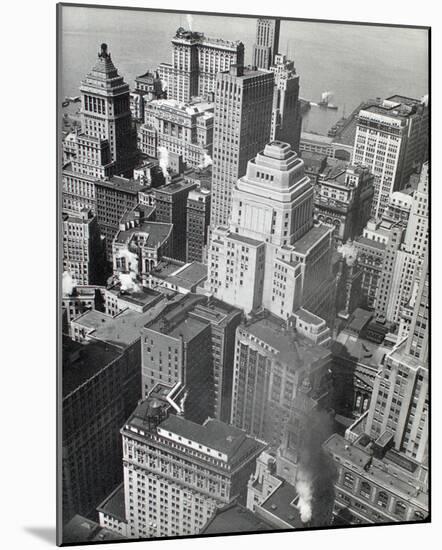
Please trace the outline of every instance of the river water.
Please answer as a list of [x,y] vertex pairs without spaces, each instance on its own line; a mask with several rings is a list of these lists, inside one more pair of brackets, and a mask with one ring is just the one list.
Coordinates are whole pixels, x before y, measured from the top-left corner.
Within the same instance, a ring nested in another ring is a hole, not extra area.
[[[395,93],[418,98],[428,93],[428,46],[427,31],[420,29],[398,28],[297,21],[281,21],[280,52],[294,59],[301,85],[301,97],[311,101],[318,101],[325,90],[333,92],[332,102],[340,107],[335,111],[313,107],[304,119],[303,130],[324,133],[344,114],[348,114],[363,100],[376,97],[387,97]],[[157,67],[159,62],[171,62],[171,39],[179,25],[203,32],[208,36],[242,41],[245,46],[246,63],[250,63],[255,33],[256,19],[194,15],[190,19],[185,15],[123,10],[70,7],[64,6],[61,27],[61,98],[78,94],[79,83],[94,64],[101,42],[107,42],[115,65],[132,88],[135,76]]]

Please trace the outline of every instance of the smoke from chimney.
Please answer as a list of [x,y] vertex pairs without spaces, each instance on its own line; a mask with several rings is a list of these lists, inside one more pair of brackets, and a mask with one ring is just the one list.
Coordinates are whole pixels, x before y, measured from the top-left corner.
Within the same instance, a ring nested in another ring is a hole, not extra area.
[[336,250],[341,254],[345,261],[348,266],[352,266],[357,258],[357,250],[353,242],[349,240],[345,244],[341,244]]
[[301,520],[304,524],[310,522],[312,515],[312,506],[314,485],[311,477],[308,472],[304,471],[303,467],[300,467],[297,472],[295,487],[299,496],[299,500],[297,505],[300,512]]
[[121,289],[128,292],[139,292],[141,288],[137,281],[138,277],[138,260],[137,256],[126,248],[127,249],[121,249],[118,253],[118,257],[126,259],[126,266],[129,272],[127,273],[118,273],[118,277],[121,285]]
[[188,14],[186,16],[188,27],[189,25],[189,29],[192,33],[193,18],[192,15]]
[[75,285],[71,275],[69,271],[64,271],[62,277],[62,292],[64,296],[66,296],[71,295]]
[[212,165],[212,158],[206,153],[208,152],[204,152],[204,157],[202,163],[198,165],[199,170],[200,169],[204,169],[211,165]]
[[168,176],[169,157],[169,153],[167,149],[165,147],[161,146],[158,149],[159,164],[165,178],[169,177]]

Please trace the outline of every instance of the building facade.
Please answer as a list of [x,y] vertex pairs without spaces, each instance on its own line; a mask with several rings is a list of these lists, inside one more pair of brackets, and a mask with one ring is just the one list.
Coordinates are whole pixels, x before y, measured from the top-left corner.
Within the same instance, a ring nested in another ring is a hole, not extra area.
[[256,36],[252,54],[253,58],[252,65],[260,69],[268,70],[273,64],[275,57],[279,50],[280,20],[278,19],[258,18],[256,25]]
[[126,173],[130,174],[137,161],[137,153],[136,132],[132,125],[130,106],[129,87],[118,73],[113,63],[106,44],[102,44],[96,64],[80,86],[82,106],[82,115],[81,120],[82,130],[87,136],[108,141],[110,153],[110,160],[116,163],[114,173],[121,174]]
[[166,223],[173,224],[173,234],[172,257],[177,260],[186,261],[186,241],[187,219],[187,203],[189,194],[197,185],[193,183],[187,182],[183,179],[178,179],[173,182],[155,189],[156,209],[156,221]]
[[296,73],[293,61],[287,60],[286,56],[281,54],[276,54],[270,69],[275,74],[275,83],[270,141],[277,140],[291,144],[292,150],[299,151],[302,122],[301,107],[299,100],[299,77]]
[[140,130],[140,144],[142,152],[157,159],[159,155],[158,147],[163,147],[170,153],[181,155],[184,163],[193,168],[204,167],[207,163],[211,163],[213,135],[214,104],[209,102],[195,102],[184,104],[175,100],[167,99],[159,99],[147,103],[145,107],[144,119],[145,123]]
[[237,328],[235,351],[231,423],[253,435],[263,439],[276,449],[281,445],[287,422],[300,394],[301,387],[308,386],[307,395],[325,408],[331,397],[330,375],[328,371],[331,361],[331,352],[325,347],[315,344],[276,318],[270,316],[253,320]]
[[69,272],[75,285],[93,285],[105,283],[103,279],[105,263],[105,255],[104,242],[100,234],[97,218],[90,210],[85,208],[78,212],[72,212],[64,211],[62,214],[63,222],[63,271]]
[[285,142],[270,142],[248,165],[247,174],[236,182],[232,194],[229,226],[214,228],[208,255],[209,274],[206,289],[216,297],[249,313],[263,307],[276,316],[287,319],[303,305],[314,313],[321,311],[330,292],[332,237],[333,227],[323,224],[313,225],[313,189],[308,177],[304,176],[303,163]]
[[268,71],[261,71],[244,68],[240,65],[232,65],[229,72],[218,73],[215,91],[214,145],[213,150],[212,187],[211,216],[211,226],[227,225],[229,219],[232,190],[238,178],[245,174],[248,161],[264,148],[270,136],[272,107],[274,88],[274,74]]
[[393,192],[404,188],[411,175],[428,156],[428,109],[424,104],[417,100],[395,95],[385,100],[381,103],[376,103],[362,109],[358,115],[352,163],[366,165],[374,176],[374,184],[375,190],[372,208],[372,217],[380,218],[390,197]]
[[63,342],[63,402],[62,448],[63,496],[63,521],[67,522],[76,514],[90,516],[101,501],[122,479],[121,464],[122,454],[119,439],[119,431],[131,410],[135,407],[140,395],[140,353],[135,348],[124,350],[117,346],[102,342],[92,342],[86,346],[66,338]]
[[158,69],[160,79],[166,83],[167,98],[186,103],[194,97],[208,97],[215,89],[216,73],[229,70],[231,64],[244,64],[244,45],[239,41],[230,41],[207,37],[203,33],[188,31],[180,27],[172,40],[172,64],[161,63]]
[[242,431],[214,419],[209,419],[203,424],[197,424],[167,411],[171,406],[155,397],[141,402],[122,429],[125,506],[129,537],[154,537],[194,535],[199,533],[218,507],[222,507],[236,500],[245,504],[248,479],[254,469],[256,457],[265,449],[265,444],[248,436]]
[[186,234],[187,238],[186,245],[186,256],[187,262],[195,261],[203,263],[204,258],[204,249],[207,244],[208,230],[210,223],[210,209],[211,195],[209,190],[205,189],[195,189],[189,192],[187,200],[187,223]]
[[349,240],[353,241],[356,237],[362,235],[363,230],[370,218],[371,206],[374,194],[373,177],[366,167],[348,165],[347,163],[340,163],[326,168],[319,176],[315,188],[314,210],[315,218],[328,224],[335,225],[334,240],[336,245],[345,243]]

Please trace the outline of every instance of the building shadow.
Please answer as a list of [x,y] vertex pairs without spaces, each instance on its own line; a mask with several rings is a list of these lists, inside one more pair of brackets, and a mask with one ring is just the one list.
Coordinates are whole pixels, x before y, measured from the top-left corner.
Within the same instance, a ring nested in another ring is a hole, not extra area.
[[56,545],[56,529],[54,525],[50,527],[24,527],[24,530],[31,535],[52,545]]

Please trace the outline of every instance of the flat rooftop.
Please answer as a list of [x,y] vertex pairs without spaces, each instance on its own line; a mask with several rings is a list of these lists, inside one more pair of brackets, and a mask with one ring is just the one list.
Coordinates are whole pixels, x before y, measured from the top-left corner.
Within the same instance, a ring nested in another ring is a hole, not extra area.
[[250,510],[237,503],[226,506],[225,508],[217,509],[214,516],[210,519],[201,532],[203,534],[242,533],[261,531],[269,531],[274,530],[273,526],[262,519]]
[[306,338],[300,335],[293,328],[286,328],[285,323],[278,318],[270,316],[254,321],[252,320],[245,325],[240,325],[242,330],[254,336],[276,350],[277,357],[293,369],[298,369],[305,365],[331,356],[330,351],[325,348],[315,344]]
[[139,291],[134,292],[122,291],[119,286],[115,286],[105,290],[108,292],[119,298],[119,300],[140,306],[145,307],[151,305],[157,301],[162,295],[158,292],[149,288],[144,287]]
[[132,194],[136,194],[140,191],[145,191],[151,187],[142,185],[141,185],[139,181],[134,179],[130,179],[119,176],[113,176],[108,180],[96,180],[95,183],[98,186],[116,190],[120,191],[124,191]]
[[360,244],[364,246],[374,248],[380,250],[384,250],[386,245],[385,244],[385,243],[378,242],[372,239],[367,238],[362,236],[355,238],[355,242]]
[[119,230],[115,237],[115,242],[123,244],[128,242],[133,235],[143,233],[141,234],[147,235],[147,239],[144,244],[149,247],[153,247],[157,245],[162,245],[172,233],[173,225],[167,223],[146,221],[135,227],[124,230]]
[[81,344],[67,337],[63,337],[62,350],[62,390],[64,398],[86,382],[121,355],[121,350],[104,342],[90,342],[85,344]]
[[183,180],[185,179],[181,179],[168,184],[164,185],[155,189],[155,193],[160,193],[172,195],[180,193],[186,191],[186,192],[192,189],[196,186],[195,182],[189,181]]
[[[428,507],[428,493],[424,491],[423,482],[419,480],[419,475],[422,471],[420,465],[403,454],[392,450],[388,451],[382,459],[373,458],[371,447],[372,440],[365,434],[361,435],[353,444],[342,436],[334,433],[323,445],[325,450],[334,454],[343,460],[356,466],[358,470],[363,470],[364,477],[378,484],[384,485],[387,489],[399,495],[409,502],[413,501],[424,507]],[[358,443],[364,439],[364,446]]]
[[173,433],[180,436],[184,439],[190,440],[209,448],[220,452],[226,455],[229,462],[235,461],[255,450],[261,446],[264,450],[265,444],[254,439],[246,434],[246,432],[230,425],[215,419],[209,419],[202,425],[196,423],[188,420],[181,416],[171,415],[158,426],[165,431]]
[[207,266],[201,263],[195,261],[191,263],[182,269],[180,269],[178,273],[175,272],[167,277],[167,281],[178,286],[191,290],[194,286],[204,280],[207,276]]
[[301,528],[306,526],[301,520],[300,512],[294,502],[298,495],[294,486],[285,481],[260,505],[262,509],[290,525],[294,528]]
[[321,144],[322,145],[331,145],[333,141],[333,138],[324,135],[308,132],[302,132],[301,135],[301,142],[304,141],[313,141]]
[[312,324],[318,326],[325,323],[324,319],[323,319],[307,310],[303,308],[299,308],[295,313],[296,316],[301,320],[307,323]]
[[327,225],[321,224],[314,226],[303,236],[294,243],[294,248],[295,252],[303,254],[307,254],[324,236],[332,232],[333,228]]
[[99,524],[87,518],[77,514],[64,527],[63,525],[62,538],[63,544],[73,544],[96,541],[108,541],[125,539],[125,537],[107,529],[100,527]]
[[125,508],[124,487],[124,483],[122,483],[98,506],[97,510],[101,511],[114,517],[123,522],[126,522]]
[[88,311],[76,318],[74,323],[92,331],[90,335],[94,340],[100,340],[123,348],[131,344],[137,339],[141,337],[142,330],[145,325],[153,320],[169,305],[179,299],[175,296],[168,300],[166,297],[155,304],[145,312],[140,313],[130,309],[125,310],[114,317],[95,310]]

